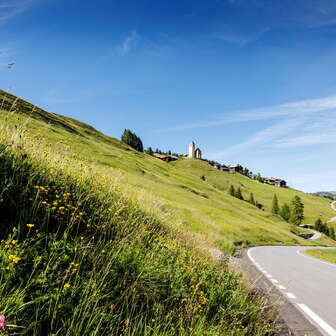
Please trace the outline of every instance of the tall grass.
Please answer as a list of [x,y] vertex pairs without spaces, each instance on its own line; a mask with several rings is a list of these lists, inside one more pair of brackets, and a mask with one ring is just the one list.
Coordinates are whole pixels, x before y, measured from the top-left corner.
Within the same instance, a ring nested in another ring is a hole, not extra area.
[[117,178],[102,183],[90,166],[81,165],[70,155],[62,156],[62,152],[68,150],[64,146],[57,152],[44,148],[38,137],[30,142],[20,130],[13,132],[13,128],[4,126],[0,130],[0,236],[1,240],[0,251],[1,274],[0,279],[0,314],[5,315],[8,327],[4,335],[197,335],[267,335],[272,334],[271,313],[266,310],[262,298],[254,295],[243,285],[239,276],[231,272],[225,262],[215,263],[203,252],[195,247],[191,241],[186,241],[180,233],[164,226],[159,220],[143,211],[135,204],[121,196],[116,185]]

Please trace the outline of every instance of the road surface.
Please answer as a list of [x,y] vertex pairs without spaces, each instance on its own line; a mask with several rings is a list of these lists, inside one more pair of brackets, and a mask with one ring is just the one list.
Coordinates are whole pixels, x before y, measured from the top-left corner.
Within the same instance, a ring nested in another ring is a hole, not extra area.
[[321,237],[321,233],[317,231],[311,230],[310,230],[314,235],[310,238],[307,239],[310,240],[315,240],[320,238]]
[[248,255],[251,261],[266,278],[277,287],[308,320],[318,328],[322,335],[329,336],[336,336],[336,264],[324,262],[304,254],[304,250],[312,247],[281,247],[268,246],[264,247],[256,247],[248,250]]
[[335,201],[331,203],[331,205],[332,209],[336,211],[336,201]]

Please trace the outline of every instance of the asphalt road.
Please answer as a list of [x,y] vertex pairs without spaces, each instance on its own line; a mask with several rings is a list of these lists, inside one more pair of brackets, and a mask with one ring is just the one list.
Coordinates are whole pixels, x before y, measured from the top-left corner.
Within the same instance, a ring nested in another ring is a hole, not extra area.
[[304,254],[305,247],[279,247],[267,246],[265,247],[256,247],[248,250],[248,255],[250,259],[262,274],[288,298],[293,304],[308,320],[318,328],[322,335],[331,336],[336,336],[336,264],[327,263],[311,257]]

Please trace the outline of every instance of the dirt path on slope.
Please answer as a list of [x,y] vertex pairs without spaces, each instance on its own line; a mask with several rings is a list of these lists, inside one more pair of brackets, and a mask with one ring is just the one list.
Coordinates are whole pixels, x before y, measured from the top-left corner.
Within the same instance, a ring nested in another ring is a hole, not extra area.
[[[336,201],[333,201],[331,204],[331,208],[335,211],[336,211]],[[334,217],[332,218],[327,222],[332,222],[336,221],[336,217]]]

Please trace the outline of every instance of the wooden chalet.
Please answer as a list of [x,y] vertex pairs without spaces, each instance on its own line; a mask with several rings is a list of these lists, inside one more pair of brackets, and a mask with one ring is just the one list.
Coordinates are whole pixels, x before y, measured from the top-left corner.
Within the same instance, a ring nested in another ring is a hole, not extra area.
[[265,181],[266,184],[273,185],[279,187],[286,187],[287,185],[286,181],[281,179],[275,178],[267,178]]
[[236,165],[230,165],[228,168],[229,172],[234,174],[235,173],[242,173],[243,168],[242,167],[242,166],[238,164]]
[[166,154],[162,154],[154,153],[153,156],[165,162],[169,162],[178,160],[178,157],[171,155]]

